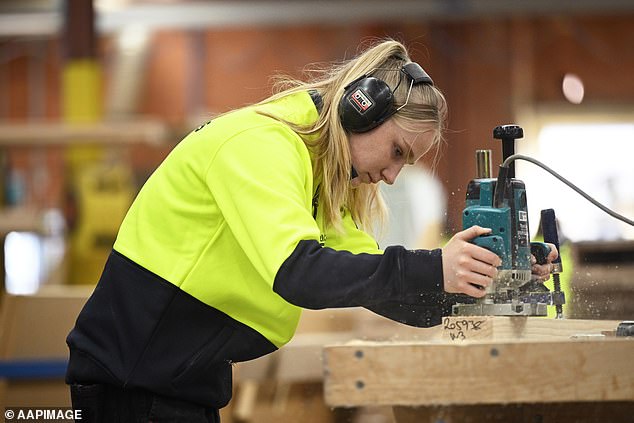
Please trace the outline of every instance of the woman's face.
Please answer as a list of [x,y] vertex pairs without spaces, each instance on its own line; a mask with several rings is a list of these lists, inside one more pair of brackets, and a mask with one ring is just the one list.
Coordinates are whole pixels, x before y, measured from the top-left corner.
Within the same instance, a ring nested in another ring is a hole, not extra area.
[[393,184],[402,168],[405,164],[413,164],[429,150],[433,142],[435,132],[429,124],[429,129],[419,132],[410,132],[398,126],[393,119],[389,119],[378,127],[368,132],[362,133],[350,133],[349,138],[352,164],[358,175],[350,181],[355,187],[362,183],[376,183],[382,180],[389,185]]

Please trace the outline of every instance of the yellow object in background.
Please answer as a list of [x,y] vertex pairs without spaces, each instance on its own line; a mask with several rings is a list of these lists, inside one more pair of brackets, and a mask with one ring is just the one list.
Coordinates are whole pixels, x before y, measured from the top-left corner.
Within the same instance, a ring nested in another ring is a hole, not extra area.
[[73,187],[74,199],[77,209],[77,222],[70,235],[69,280],[70,284],[93,284],[97,282],[103,269],[106,260],[112,248],[120,225],[136,193],[134,186],[132,173],[127,165],[119,163],[111,164],[100,162],[92,165],[83,167],[75,176],[73,180]]
[[87,58],[70,60],[65,64],[62,75],[62,82],[64,89],[63,104],[62,104],[65,120],[70,123],[93,122],[100,120],[103,114],[102,96],[102,74],[101,69],[98,63],[95,59]]
[[[69,124],[81,124],[99,122],[102,118],[103,113],[102,96],[102,72],[97,61],[90,58],[70,60],[66,63],[62,73],[63,99],[63,111],[64,121]],[[70,146],[67,151],[66,158],[68,170],[73,173],[83,166],[104,159],[104,147],[93,144],[89,139],[82,144],[75,144]]]
[[[121,161],[117,162],[107,159],[107,145],[97,145],[88,139],[83,142],[69,146],[66,155],[66,186],[70,200],[67,208],[71,210],[69,218],[68,263],[67,275],[69,284],[96,284],[115,239],[120,224],[136,193],[132,172],[129,166]],[[70,125],[99,122],[102,118],[103,113],[102,96],[102,73],[98,61],[92,58],[76,58],[66,62],[62,75],[64,120]]]

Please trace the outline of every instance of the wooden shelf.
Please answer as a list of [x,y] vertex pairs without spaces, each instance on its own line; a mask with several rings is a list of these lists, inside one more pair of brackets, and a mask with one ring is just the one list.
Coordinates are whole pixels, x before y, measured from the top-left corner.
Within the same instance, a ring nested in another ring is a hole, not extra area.
[[170,132],[166,124],[157,120],[146,119],[144,120],[114,121],[80,124],[74,124],[59,122],[38,122],[18,123],[0,122],[0,146],[32,146],[64,144],[118,144],[143,143],[158,145],[166,141]]
[[38,232],[42,231],[42,216],[41,211],[35,208],[23,207],[0,208],[0,237],[4,237],[8,233],[14,231]]

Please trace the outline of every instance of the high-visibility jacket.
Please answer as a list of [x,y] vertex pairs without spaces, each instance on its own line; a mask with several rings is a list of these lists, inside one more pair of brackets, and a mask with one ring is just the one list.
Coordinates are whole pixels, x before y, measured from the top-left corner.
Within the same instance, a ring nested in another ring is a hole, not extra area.
[[362,306],[399,321],[420,326],[439,323],[438,295],[442,292],[441,251],[408,250],[397,246],[379,250],[374,239],[356,226],[349,212],[343,210],[344,234],[325,227],[309,152],[304,140],[286,124],[258,112],[266,112],[293,123],[307,124],[317,120],[318,111],[308,92],[300,92],[268,104],[250,106],[219,117],[194,130],[179,143],[145,183],[125,217],[97,287],[89,299],[67,339],[70,350],[67,383],[103,383],[146,390],[220,409],[231,398],[231,363],[248,360],[270,353],[288,342],[294,334],[302,309]]

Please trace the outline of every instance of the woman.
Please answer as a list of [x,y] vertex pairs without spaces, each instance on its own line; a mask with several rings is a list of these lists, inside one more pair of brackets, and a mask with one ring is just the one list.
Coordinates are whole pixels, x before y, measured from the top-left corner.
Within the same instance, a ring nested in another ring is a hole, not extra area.
[[323,72],[313,82],[288,81],[284,90],[261,103],[220,116],[193,131],[169,155],[142,188],[124,220],[100,280],[67,340],[71,352],[67,378],[74,404],[88,421],[219,421],[218,409],[226,405],[231,397],[231,363],[257,358],[281,347],[292,338],[302,309],[362,306],[404,323],[420,326],[437,325],[448,304],[442,301],[445,293],[461,293],[480,298],[496,273],[500,257],[467,241],[489,230],[477,226],[457,234],[443,249],[411,251],[395,245],[381,252],[367,230],[383,211],[377,182],[393,183],[399,171],[439,145],[446,116],[446,100],[420,66],[411,62],[403,45],[389,39],[372,46],[357,57]]

